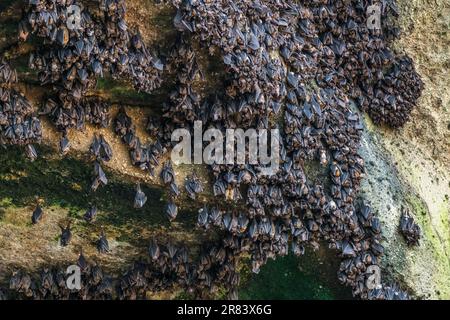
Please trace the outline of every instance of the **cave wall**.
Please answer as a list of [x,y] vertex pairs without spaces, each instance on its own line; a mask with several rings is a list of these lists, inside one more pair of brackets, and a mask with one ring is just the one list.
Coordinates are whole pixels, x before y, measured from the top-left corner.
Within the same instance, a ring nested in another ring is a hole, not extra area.
[[[411,119],[403,128],[396,130],[374,126],[368,117],[364,117],[365,127],[360,151],[367,163],[367,174],[363,182],[361,196],[369,201],[378,214],[383,224],[383,234],[386,251],[384,262],[392,277],[399,279],[413,291],[418,297],[436,299],[450,299],[450,208],[449,203],[450,185],[450,109],[449,46],[450,42],[448,26],[450,14],[450,5],[447,1],[401,0],[399,4],[402,33],[400,40],[395,43],[396,50],[406,53],[413,58],[417,70],[425,84],[419,104],[413,111]],[[402,205],[409,209],[422,229],[422,238],[418,247],[408,247],[398,232],[398,222],[400,218]]]
[[[396,44],[396,49],[405,52],[412,57],[425,85],[419,105],[414,109],[410,122],[404,127],[396,130],[374,126],[368,117],[362,114],[365,127],[360,151],[366,161],[367,169],[360,196],[370,203],[382,221],[384,242],[386,253],[383,263],[389,272],[385,276],[399,281],[417,297],[450,299],[450,211],[449,207],[450,185],[450,115],[449,44],[448,26],[450,14],[448,1],[440,0],[435,1],[417,0],[399,0],[400,18],[403,36]],[[146,4],[141,6],[133,1],[128,17],[139,24],[147,41],[159,42],[165,37],[170,37],[171,12],[154,10],[149,1],[142,1]],[[120,84],[107,84],[103,83],[98,92],[113,102],[124,102],[137,107],[131,113],[138,122],[150,111],[138,109],[149,97],[134,93]],[[408,207],[423,231],[419,247],[408,247],[398,232],[398,226],[402,206]],[[6,240],[11,231],[6,230],[4,217],[19,214],[11,223],[25,224],[29,207],[34,198],[29,194],[27,199],[28,207],[23,203],[14,203],[10,206],[5,196],[2,200],[2,213],[0,217],[0,239]],[[126,157],[119,157],[110,165],[111,175],[119,172],[131,179],[144,176],[130,166]],[[126,255],[127,237],[133,234],[129,224],[120,225],[111,229],[119,234],[118,250]],[[13,9],[10,16],[1,15],[0,20],[6,27],[0,33],[2,49],[8,46],[8,30],[13,30],[14,14]],[[192,225],[184,221],[173,227],[164,225],[160,234],[168,231],[180,240]],[[58,204],[53,204],[56,212],[52,218],[56,222],[69,213],[81,215],[83,210],[80,205],[62,209]],[[89,129],[87,135],[71,137],[76,152],[85,152],[93,134]],[[32,78],[23,84],[23,89],[33,93],[37,102],[40,92],[33,84],[33,76],[29,70],[19,70],[20,75]],[[55,133],[50,126],[44,128],[46,143],[55,145]],[[12,48],[19,58],[16,62],[16,67],[25,61],[19,59],[30,49],[26,47]],[[49,232],[41,250],[46,250],[57,242]],[[126,154],[118,139],[111,136],[112,144],[119,154]],[[79,246],[59,257],[75,259]],[[12,1],[2,1],[0,8],[8,8]],[[14,255],[2,254],[0,249],[0,256],[4,259],[12,259]],[[179,168],[179,180],[183,180],[186,172]],[[82,230],[93,237],[97,230]],[[20,254],[21,247],[16,248],[15,254]],[[115,261],[120,265],[128,260]],[[141,230],[148,240],[150,235]],[[133,252],[130,256],[135,256],[140,252]],[[157,183],[147,179],[148,184]]]

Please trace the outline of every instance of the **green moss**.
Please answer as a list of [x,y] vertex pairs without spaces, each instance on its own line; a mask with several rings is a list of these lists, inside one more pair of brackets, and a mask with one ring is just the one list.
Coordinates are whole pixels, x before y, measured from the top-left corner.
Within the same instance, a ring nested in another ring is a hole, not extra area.
[[94,171],[92,165],[73,158],[66,158],[52,157],[49,150],[41,150],[41,157],[33,162],[26,160],[19,148],[9,148],[0,154],[0,160],[2,164],[0,168],[0,206],[5,208],[11,206],[24,207],[34,204],[37,198],[43,199],[45,207],[56,207],[67,209],[69,217],[76,220],[82,220],[82,216],[90,204],[95,204],[102,213],[97,219],[100,224],[110,225],[123,228],[125,230],[132,226],[139,228],[161,225],[168,225],[167,220],[164,216],[161,204],[153,199],[160,199],[162,192],[158,189],[143,185],[143,190],[152,201],[148,202],[142,210],[133,209],[134,189],[134,183],[118,177],[107,171],[110,183],[106,186],[99,188],[95,193],[90,191],[90,185]]
[[0,207],[5,208],[3,207],[8,207],[12,206],[12,198],[8,197],[6,197],[1,199],[0,200]]
[[181,292],[176,295],[174,300],[191,300],[195,299],[195,296],[184,291]]
[[291,255],[284,257],[280,257],[275,260],[271,260],[263,267],[258,275],[251,273],[249,265],[245,265],[242,272],[243,276],[242,284],[239,294],[239,299],[260,299],[264,300],[273,299],[322,299],[326,300],[339,299],[352,299],[351,290],[338,283],[337,272],[339,263],[336,258],[330,257],[326,257],[327,263],[325,264],[320,263],[316,254],[308,251],[303,257],[298,258]]
[[159,97],[164,91],[164,96],[167,97],[167,93],[163,89],[159,89],[151,94],[135,90],[129,82],[115,80],[109,77],[105,77],[103,78],[99,78],[97,82],[97,92],[94,93],[94,95],[99,94],[112,103],[123,104],[131,106],[144,106],[148,105],[150,100],[154,105],[159,106],[160,104],[156,101],[166,101],[161,97],[155,101],[155,97]]
[[[410,195],[405,198],[413,211],[416,222],[420,225],[423,236],[421,241],[425,242],[427,253],[432,255],[435,266],[433,273],[434,282],[439,291],[438,296],[444,299],[450,298],[450,254],[447,249],[450,248],[450,234],[446,234],[440,235],[435,229],[437,225],[440,230],[448,230],[448,211],[444,208],[440,217],[440,221],[431,221],[428,209],[422,200],[412,195]],[[430,270],[417,270],[417,272],[430,272]],[[440,223],[445,225],[439,226]],[[415,267],[413,263],[413,268]]]
[[405,198],[411,207],[417,222],[420,226],[426,240],[432,242],[433,248],[437,248],[441,247],[441,243],[439,243],[434,231],[432,227],[431,221],[428,213],[428,209],[423,201],[419,198],[412,195],[410,195]]
[[97,82],[97,90],[105,91],[105,92],[111,99],[119,101],[123,100],[128,101],[135,102],[138,104],[148,101],[149,94],[143,92],[139,92],[133,89],[130,83],[122,81],[115,80],[109,77],[105,77],[103,78],[99,78]]
[[[440,215],[441,221],[442,226],[444,230],[448,230],[450,233],[450,214],[449,207],[450,209],[449,200],[447,199],[445,199],[442,204],[439,215]],[[450,248],[450,234],[449,237],[447,239],[447,248]]]

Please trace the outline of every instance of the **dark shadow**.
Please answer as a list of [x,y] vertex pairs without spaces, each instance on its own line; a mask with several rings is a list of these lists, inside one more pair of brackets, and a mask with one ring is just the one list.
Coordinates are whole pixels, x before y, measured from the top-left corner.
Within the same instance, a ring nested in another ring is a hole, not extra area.
[[334,251],[325,248],[323,244],[321,249],[317,252],[307,249],[304,256],[298,257],[291,254],[285,257],[279,257],[275,260],[270,260],[266,265],[262,267],[259,274],[253,274],[250,270],[251,267],[247,264],[243,276],[244,280],[239,291],[239,299],[272,300],[337,300],[346,300],[353,299],[351,289],[340,284],[337,277],[340,262]]

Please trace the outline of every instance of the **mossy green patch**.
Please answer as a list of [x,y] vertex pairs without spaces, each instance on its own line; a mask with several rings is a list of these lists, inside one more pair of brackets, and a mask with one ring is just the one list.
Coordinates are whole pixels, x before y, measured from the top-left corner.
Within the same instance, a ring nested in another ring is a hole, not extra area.
[[12,198],[8,197],[6,197],[1,199],[0,200],[0,207],[10,207],[12,204]]
[[[439,213],[441,221],[442,226],[444,230],[449,230],[450,233],[450,207],[449,200],[447,199],[445,199],[442,204],[440,208],[441,208]],[[447,248],[450,248],[450,234],[449,237],[447,239]]]
[[173,81],[168,77],[165,81],[164,79],[165,86],[162,87],[155,90],[150,94],[145,92],[135,90],[130,82],[115,80],[110,77],[98,78],[97,83],[96,91],[93,95],[99,95],[110,102],[110,103],[131,106],[149,106],[157,108],[160,110],[163,102],[167,101],[167,97],[172,89],[173,85]]
[[135,91],[129,82],[115,80],[109,77],[105,77],[103,78],[99,78],[97,82],[97,90],[103,91],[106,98],[113,102],[120,102],[132,105],[140,105],[144,104],[149,101],[150,95],[144,92]]
[[410,195],[405,198],[412,209],[417,222],[420,226],[426,240],[431,242],[433,247],[435,250],[436,254],[439,254],[441,250],[438,249],[443,246],[442,240],[445,240],[438,237],[435,230],[433,229],[433,225],[429,216],[428,209],[423,201],[419,198],[412,195]]
[[0,160],[2,164],[0,168],[0,199],[1,207],[15,206],[22,207],[33,205],[37,198],[42,199],[45,207],[58,207],[67,209],[69,218],[81,220],[84,213],[90,205],[96,205],[100,211],[104,213],[99,215],[98,220],[100,224],[117,226],[125,229],[132,226],[147,227],[163,225],[168,225],[167,220],[164,216],[162,206],[159,200],[162,196],[162,191],[151,186],[142,186],[143,190],[151,200],[140,210],[133,209],[133,203],[135,186],[132,182],[106,171],[109,181],[107,186],[99,188],[95,193],[90,191],[90,184],[93,178],[93,166],[78,159],[54,157],[49,150],[41,149],[41,157],[32,163],[24,157],[22,151],[18,148],[9,148],[6,152],[0,153]]
[[[448,211],[443,210],[440,221],[431,221],[428,209],[425,204],[420,198],[410,195],[405,198],[413,211],[416,222],[420,225],[423,236],[421,241],[425,243],[427,254],[430,254],[433,258],[434,266],[435,270],[416,270],[416,272],[433,272],[432,276],[439,291],[437,294],[440,298],[447,299],[450,297],[450,253],[447,251],[450,246],[450,234],[439,234],[436,228],[443,230],[448,230]],[[439,226],[440,223],[444,223],[444,226]],[[414,263],[411,268],[415,268]]]
[[316,254],[308,251],[305,255],[299,258],[292,255],[271,260],[262,268],[259,274],[252,274],[248,265],[244,266],[243,271],[243,282],[239,294],[239,299],[260,299],[264,300],[275,299],[308,299],[317,300],[322,299],[326,300],[339,299],[352,299],[351,290],[343,286],[338,283],[337,274],[339,263],[336,258],[327,257],[326,263],[320,263]]

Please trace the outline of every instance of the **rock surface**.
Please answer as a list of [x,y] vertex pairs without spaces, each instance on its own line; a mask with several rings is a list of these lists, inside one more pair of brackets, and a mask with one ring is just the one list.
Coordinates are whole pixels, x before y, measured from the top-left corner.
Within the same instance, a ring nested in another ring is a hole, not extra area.
[[[450,7],[447,1],[435,1],[399,1],[401,26],[404,33],[396,45],[397,50],[402,50],[414,59],[417,70],[426,85],[418,106],[414,110],[410,121],[402,128],[398,130],[376,127],[365,117],[365,129],[362,141],[361,152],[367,163],[367,174],[363,184],[361,196],[367,200],[377,212],[382,222],[386,249],[384,263],[390,272],[390,276],[402,281],[418,298],[437,299],[450,299],[450,208],[449,204],[450,188],[450,106],[449,49],[450,41],[448,28]],[[422,230],[422,238],[418,247],[408,247],[398,231],[402,205],[409,208]]]
[[[365,128],[360,151],[366,162],[366,173],[360,197],[369,203],[381,219],[386,252],[383,263],[387,272],[383,275],[398,281],[417,298],[434,299],[450,299],[450,105],[449,50],[450,46],[449,29],[450,6],[446,0],[429,1],[425,0],[398,0],[401,26],[404,34],[396,44],[397,50],[403,51],[413,58],[417,70],[426,85],[419,105],[414,110],[409,123],[397,130],[374,126],[368,117],[363,115]],[[48,219],[54,222],[53,229],[36,229],[27,243],[20,243],[29,212],[20,206],[3,209],[6,198],[2,198],[0,206],[0,248],[12,237],[18,241],[7,250],[0,249],[1,260],[9,261],[11,265],[24,264],[23,257],[35,261],[33,268],[44,262],[44,254],[50,252],[55,261],[74,260],[80,247],[84,245],[81,237],[75,239],[77,247],[71,251],[66,250],[62,256],[53,236],[57,234],[57,224],[65,215],[80,215],[84,208],[75,205],[62,209],[57,206],[48,215]],[[149,26],[140,26],[147,41],[157,42],[170,34],[170,29],[159,27],[156,32],[149,27],[160,20],[165,25],[171,25],[170,15],[166,9],[159,12],[145,0],[145,6],[139,6],[137,0],[129,8],[128,18],[142,25],[146,20]],[[110,170],[130,177],[144,179],[150,186],[158,183],[131,166],[126,149],[112,131],[101,129],[111,144],[116,155],[108,165]],[[418,247],[408,247],[398,230],[402,206],[408,208],[422,229],[422,237]],[[104,262],[123,264],[141,252],[128,252],[131,247],[127,239],[135,233],[128,221],[122,225],[112,225],[111,232],[121,240],[112,242],[112,248],[125,257],[120,262],[113,259]],[[72,153],[84,154],[92,140],[93,131],[89,126],[85,133],[71,133]],[[143,139],[147,139],[143,129],[145,116],[150,109],[136,107],[128,113],[134,118]],[[161,234],[169,233],[181,239],[190,225],[184,221],[180,226],[163,226]],[[48,123],[44,125],[44,140],[50,145],[56,146],[59,137]],[[41,234],[45,235],[36,252],[23,256],[21,250]],[[155,222],[145,222],[139,229],[146,239],[150,238],[149,231],[154,223],[161,223],[158,217]],[[189,168],[178,168],[178,180],[182,182]],[[79,231],[84,232],[92,238],[97,229],[80,227]],[[35,87],[28,83],[22,88],[39,97]],[[124,94],[121,90],[119,97],[112,97],[111,101],[120,101]],[[0,264],[0,274],[10,270]],[[0,16],[0,21],[10,21],[4,16]],[[27,51],[27,47],[19,49],[21,54]],[[142,104],[141,96],[136,105]],[[108,90],[98,92],[107,95]],[[113,86],[108,92],[115,92]]]

